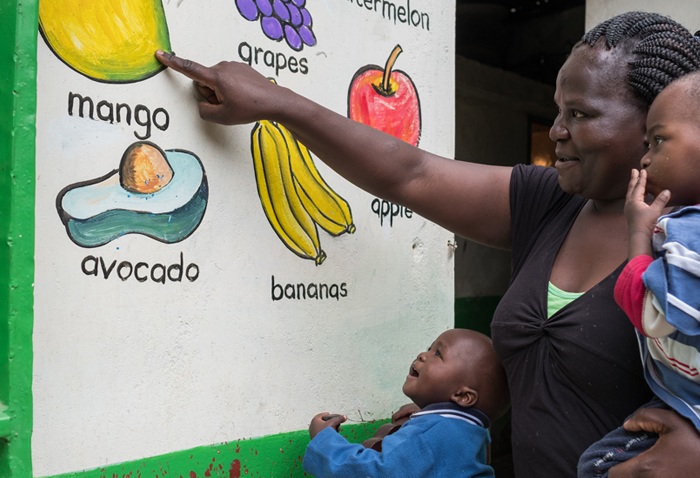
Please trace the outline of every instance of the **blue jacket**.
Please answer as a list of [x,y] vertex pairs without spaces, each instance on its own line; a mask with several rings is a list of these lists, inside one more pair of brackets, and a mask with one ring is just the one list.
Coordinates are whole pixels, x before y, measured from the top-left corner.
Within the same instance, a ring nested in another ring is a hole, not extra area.
[[645,376],[652,390],[676,411],[692,421],[700,432],[700,206],[689,206],[659,218],[652,238],[655,259],[642,275],[646,287],[653,295],[659,311],[664,315],[666,321],[677,330],[666,337],[648,338],[640,337],[640,345],[644,362]]
[[303,469],[317,478],[386,478],[390,477],[405,478],[462,478],[494,478],[494,470],[486,464],[487,450],[490,439],[488,428],[490,424],[488,418],[481,412],[472,408],[465,409],[452,403],[440,403],[428,406],[416,413],[397,431],[383,439],[381,452],[348,441],[331,428],[324,429],[310,442],[303,460]]

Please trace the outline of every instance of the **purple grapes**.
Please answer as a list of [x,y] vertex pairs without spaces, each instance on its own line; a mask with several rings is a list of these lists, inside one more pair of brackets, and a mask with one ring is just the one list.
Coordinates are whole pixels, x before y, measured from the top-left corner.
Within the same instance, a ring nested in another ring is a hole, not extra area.
[[255,0],[235,0],[235,3],[240,14],[245,18],[250,21],[255,21],[258,17],[258,9],[254,1]]
[[273,9],[272,4],[270,0],[255,0],[256,5],[260,12],[263,16],[268,16],[272,15],[273,11]]
[[276,18],[271,16],[269,17],[263,17],[261,20],[261,26],[263,31],[268,38],[278,41],[281,40],[284,34],[283,27],[279,20]]
[[260,24],[264,34],[269,38],[275,41],[280,41],[284,38],[289,46],[296,51],[301,51],[304,46],[314,46],[317,42],[312,30],[312,18],[305,6],[307,0],[235,0],[236,7],[243,18],[249,21],[260,20]]

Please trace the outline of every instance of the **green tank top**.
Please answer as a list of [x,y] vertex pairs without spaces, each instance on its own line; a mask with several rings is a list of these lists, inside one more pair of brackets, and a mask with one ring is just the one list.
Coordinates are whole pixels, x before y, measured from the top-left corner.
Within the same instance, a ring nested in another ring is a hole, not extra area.
[[582,295],[584,293],[576,293],[564,291],[556,287],[550,282],[548,282],[547,311],[547,317],[550,317],[565,306]]

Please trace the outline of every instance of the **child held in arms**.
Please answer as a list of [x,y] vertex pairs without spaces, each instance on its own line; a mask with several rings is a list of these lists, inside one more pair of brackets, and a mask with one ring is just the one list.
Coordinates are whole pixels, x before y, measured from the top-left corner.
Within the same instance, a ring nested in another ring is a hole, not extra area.
[[[700,148],[700,71],[695,71],[674,81],[658,95],[651,105],[647,116],[646,133],[649,149],[641,160],[641,171],[633,170],[627,192],[625,212],[629,230],[629,261],[618,278],[615,288],[615,298],[637,330],[646,380],[656,395],[644,408],[673,409],[693,423],[700,432],[700,305]],[[647,450],[656,443],[658,435],[638,430],[628,424],[611,432],[586,450],[579,461],[578,474],[579,478],[606,477],[611,467],[618,465],[616,472],[626,469],[625,462]],[[667,206],[684,206],[668,214],[662,215]],[[657,195],[651,203],[645,200],[647,194]]]
[[452,477],[494,477],[493,468],[488,464],[489,424],[505,412],[509,404],[508,388],[505,373],[489,338],[481,333],[464,329],[451,329],[441,334],[426,351],[419,353],[410,366],[403,388],[403,393],[421,408],[404,423],[381,441],[381,446],[367,448],[361,444],[350,443],[336,431],[348,417],[321,413],[312,418],[309,430],[312,439],[304,456],[303,465],[305,471],[317,477],[355,478],[360,477]]

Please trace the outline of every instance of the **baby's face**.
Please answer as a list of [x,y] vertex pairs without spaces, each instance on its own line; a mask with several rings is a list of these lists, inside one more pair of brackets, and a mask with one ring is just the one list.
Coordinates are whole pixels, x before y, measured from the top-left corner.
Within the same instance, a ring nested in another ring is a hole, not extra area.
[[671,84],[662,91],[651,105],[647,118],[647,140],[649,144],[649,150],[642,159],[641,166],[647,170],[647,192],[656,195],[664,189],[671,190],[670,205],[688,205],[700,203],[700,189],[697,182],[700,177],[700,117],[693,115],[697,101],[689,94],[690,82],[682,80]]
[[428,350],[419,354],[411,365],[403,387],[404,394],[422,408],[429,404],[451,401],[454,393],[463,385],[472,385],[467,383],[471,374],[471,362],[469,356],[469,343],[459,331],[452,329],[441,334],[431,345]]

